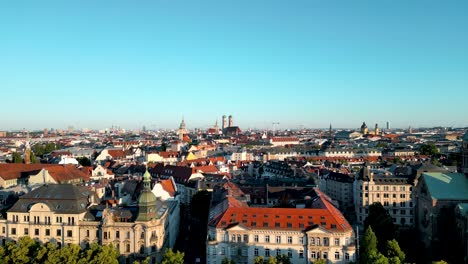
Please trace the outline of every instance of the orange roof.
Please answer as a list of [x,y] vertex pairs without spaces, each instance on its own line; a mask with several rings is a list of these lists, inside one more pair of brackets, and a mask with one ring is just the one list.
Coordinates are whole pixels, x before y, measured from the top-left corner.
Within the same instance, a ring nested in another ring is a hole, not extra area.
[[302,209],[296,208],[263,208],[240,206],[235,206],[234,198],[228,196],[229,202],[229,207],[221,216],[211,221],[210,224],[219,228],[225,228],[237,224],[241,224],[246,227],[252,229],[265,229],[288,230],[305,230],[313,227],[316,225],[321,226],[326,229],[332,230],[338,232],[345,232],[352,231],[352,228],[340,212],[329,202],[325,198],[320,197],[324,206],[323,208]]
[[164,190],[169,193],[172,197],[174,196],[176,192],[175,187],[170,179],[164,179],[166,180],[161,180],[160,183],[163,189]]
[[216,166],[212,165],[206,165],[204,166],[197,166],[193,168],[196,172],[201,171],[204,173],[215,173],[219,172],[218,168]]
[[85,180],[89,180],[90,177],[83,172],[78,169],[73,165],[62,165],[58,166],[48,167],[47,169],[52,178],[59,183],[78,179]]
[[299,139],[295,137],[272,137],[271,140],[273,142],[294,142],[299,141]]
[[44,168],[54,166],[62,166],[64,165],[48,164],[31,164],[11,163],[8,163],[4,164],[0,164],[0,177],[5,180],[17,179],[20,178],[22,173],[24,173],[43,170],[42,169]]
[[22,173],[34,173],[38,172],[43,169],[47,169],[49,173],[55,181],[60,182],[79,178],[84,180],[88,180],[89,176],[84,172],[72,165],[43,164],[0,164],[0,177],[5,180],[16,179],[20,178]]
[[121,158],[125,157],[125,152],[122,150],[108,150],[108,154],[113,158],[115,159],[116,158]]

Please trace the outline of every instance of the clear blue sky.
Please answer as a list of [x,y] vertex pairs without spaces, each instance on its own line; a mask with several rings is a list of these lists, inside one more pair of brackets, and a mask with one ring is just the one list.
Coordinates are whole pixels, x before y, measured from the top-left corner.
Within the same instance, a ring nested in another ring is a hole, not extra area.
[[189,128],[210,126],[224,114],[234,116],[234,122],[242,128],[271,127],[271,122],[281,122],[280,127],[328,127],[331,121],[334,127],[359,127],[363,120],[372,125],[377,122],[383,127],[388,120],[392,127],[445,126],[468,126],[468,1],[400,0],[363,1],[303,0],[292,1],[260,0],[207,1],[203,0],[100,1],[0,1],[0,80],[1,102],[0,129],[31,129],[76,127],[101,128],[117,125],[125,128],[152,127],[176,128],[183,115]]

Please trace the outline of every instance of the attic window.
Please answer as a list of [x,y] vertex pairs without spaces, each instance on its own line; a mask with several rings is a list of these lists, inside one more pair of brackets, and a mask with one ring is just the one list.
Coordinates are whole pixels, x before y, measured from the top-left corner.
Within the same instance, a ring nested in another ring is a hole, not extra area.
[[338,228],[337,227],[335,224],[331,224],[331,228],[334,229]]
[[221,224],[222,226],[226,226],[226,222],[224,221],[222,221]]
[[321,222],[322,227],[323,226],[326,226],[326,222]]

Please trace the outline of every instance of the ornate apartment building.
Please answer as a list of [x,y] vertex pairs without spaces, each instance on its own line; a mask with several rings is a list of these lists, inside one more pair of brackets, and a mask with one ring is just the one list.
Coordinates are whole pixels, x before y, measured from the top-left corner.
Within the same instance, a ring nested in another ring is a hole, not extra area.
[[387,171],[372,170],[369,166],[365,166],[360,173],[354,183],[354,201],[358,224],[363,224],[368,214],[368,210],[369,206],[376,202],[380,202],[388,211],[393,219],[394,223],[399,225],[414,226],[415,222],[414,218],[415,212],[415,199],[413,195],[414,184],[410,178],[406,176],[396,176]]
[[208,228],[207,255],[207,264],[220,264],[224,258],[230,259],[237,263],[252,263],[256,257],[261,256],[267,259],[279,255],[286,255],[290,258],[292,263],[310,263],[318,259],[328,259],[329,263],[348,263],[355,260],[355,241],[353,229],[338,210],[320,193],[314,202],[313,208],[258,208],[250,207],[232,197],[227,197],[223,202],[212,208]]
[[151,176],[147,171],[144,176],[144,186],[138,199],[138,205],[134,207],[108,207],[104,205],[99,205],[97,195],[86,187],[67,184],[55,184],[42,186],[22,196],[7,213],[7,219],[0,219],[0,237],[2,245],[7,241],[16,240],[24,236],[29,236],[44,243],[50,242],[63,246],[67,244],[79,244],[83,249],[93,243],[104,245],[111,243],[118,248],[121,254],[120,263],[129,263],[149,257],[151,263],[155,263],[161,259],[163,248],[170,247],[178,234],[169,230],[178,230],[172,226],[180,223],[172,219],[178,219],[178,201],[160,201],[151,191]]

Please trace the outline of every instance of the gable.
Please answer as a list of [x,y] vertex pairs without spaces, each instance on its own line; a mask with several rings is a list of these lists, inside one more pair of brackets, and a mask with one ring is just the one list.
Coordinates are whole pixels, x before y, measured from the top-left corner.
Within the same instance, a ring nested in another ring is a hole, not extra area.
[[234,224],[233,226],[225,228],[227,229],[225,230],[232,231],[248,231],[249,229],[244,226],[240,224]]

